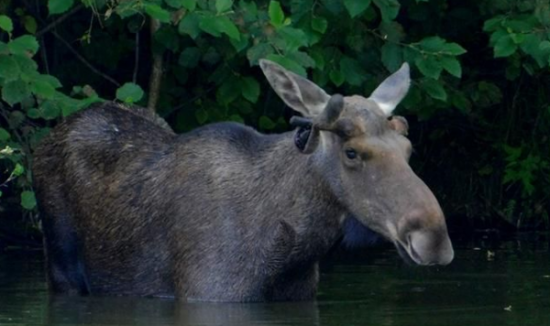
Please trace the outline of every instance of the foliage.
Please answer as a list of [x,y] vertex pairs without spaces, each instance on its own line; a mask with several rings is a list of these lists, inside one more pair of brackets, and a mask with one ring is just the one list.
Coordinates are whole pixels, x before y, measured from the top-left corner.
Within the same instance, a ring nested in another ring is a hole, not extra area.
[[[303,76],[307,75],[327,91],[367,95],[382,78],[406,61],[413,67],[413,85],[400,111],[408,116],[416,135],[427,133],[427,137],[414,139],[424,162],[413,162],[442,197],[447,211],[474,216],[497,215],[510,222],[510,216],[524,216],[531,224],[548,227],[549,169],[548,135],[550,118],[545,91],[550,63],[550,12],[548,0],[493,1],[411,0],[283,0],[279,1],[219,0],[49,0],[42,9],[12,1],[0,11],[0,86],[2,90],[0,142],[2,172],[5,177],[1,189],[19,198],[23,208],[33,210],[32,179],[29,169],[34,145],[51,127],[68,115],[104,98],[142,105],[153,95],[148,88],[152,57],[160,54],[164,59],[162,84],[156,109],[179,133],[210,122],[229,120],[247,123],[268,132],[286,130],[288,113],[269,88],[256,67],[260,58],[268,58]],[[461,182],[469,177],[475,177],[474,185],[467,189]],[[150,20],[160,21],[160,28],[150,31]],[[451,169],[441,178],[433,170]],[[471,134],[464,134],[464,126],[470,127]],[[516,213],[508,214],[512,205]]]

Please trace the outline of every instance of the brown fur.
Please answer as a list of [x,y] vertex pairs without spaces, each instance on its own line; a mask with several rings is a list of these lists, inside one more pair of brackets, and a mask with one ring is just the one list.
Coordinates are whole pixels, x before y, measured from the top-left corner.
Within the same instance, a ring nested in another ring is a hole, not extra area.
[[[212,124],[178,136],[162,120],[148,110],[105,103],[75,114],[54,129],[36,150],[33,170],[37,195],[43,218],[48,276],[51,288],[54,292],[154,296],[173,296],[188,300],[229,301],[311,300],[315,295],[318,281],[318,261],[343,234],[344,218],[352,214],[360,221],[401,246],[406,246],[409,232],[425,231],[427,235],[419,253],[409,252],[417,263],[448,263],[449,244],[444,219],[437,202],[427,187],[413,173],[407,163],[411,148],[401,129],[389,122],[374,103],[354,99],[335,117],[337,126],[348,125],[350,133],[322,131],[318,149],[306,156],[295,147],[293,132],[276,135],[263,135],[248,127],[234,123]],[[314,103],[317,107],[328,98],[315,98],[321,91],[311,87],[303,109]],[[351,147],[357,150],[361,158],[351,161],[345,157],[345,150]],[[294,102],[306,97],[289,91]],[[300,87],[308,87],[308,80],[299,80]]]

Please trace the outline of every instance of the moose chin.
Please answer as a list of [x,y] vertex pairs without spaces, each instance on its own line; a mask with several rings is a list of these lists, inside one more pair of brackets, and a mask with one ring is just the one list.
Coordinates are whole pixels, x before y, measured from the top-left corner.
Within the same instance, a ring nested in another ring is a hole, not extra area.
[[146,109],[125,107],[114,103],[101,103],[73,115],[55,128],[36,150],[33,170],[37,196],[42,214],[49,285],[52,291],[62,293],[155,296],[171,296],[186,300],[249,302],[256,301],[309,300],[315,297],[319,277],[318,262],[351,229],[344,227],[349,216],[394,243],[402,258],[420,265],[445,265],[451,262],[454,254],[443,213],[433,193],[414,173],[408,163],[412,148],[407,137],[407,121],[391,113],[408,91],[410,81],[408,64],[383,81],[369,97],[330,95],[312,82],[289,71],[273,62],[262,60],[260,66],[273,89],[289,107],[301,114],[290,121],[295,131],[267,135],[240,124],[229,122],[210,124],[181,135],[175,134],[161,118]]

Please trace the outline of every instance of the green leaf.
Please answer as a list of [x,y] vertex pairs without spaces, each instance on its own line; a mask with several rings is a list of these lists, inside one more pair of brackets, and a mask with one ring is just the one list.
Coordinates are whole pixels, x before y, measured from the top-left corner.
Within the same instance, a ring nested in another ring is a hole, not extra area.
[[48,0],[48,6],[49,14],[51,15],[56,14],[60,14],[65,12],[73,6],[74,0]]
[[4,142],[10,139],[11,136],[9,132],[3,128],[0,128],[0,141],[4,141]]
[[505,17],[500,15],[495,17],[494,17],[486,21],[485,22],[483,26],[483,31],[487,32],[491,32],[495,31],[500,28]]
[[116,92],[116,97],[117,99],[126,103],[134,103],[140,100],[141,100],[144,95],[144,92],[140,86],[136,84],[132,83],[125,83],[122,87],[118,88]]
[[37,30],[37,23],[34,17],[27,15],[22,18],[24,27],[26,31],[32,34],[35,34]]
[[273,130],[276,126],[275,122],[274,122],[268,117],[264,115],[259,118],[259,125],[260,129],[265,130]]
[[285,26],[285,27],[281,28],[277,30],[277,35],[281,37],[284,42],[284,48],[285,52],[290,53],[294,52],[300,48],[300,47],[308,45],[308,40],[306,34],[302,30],[295,28]]
[[456,43],[446,43],[443,47],[443,52],[445,52],[447,54],[456,56],[461,55],[467,52],[463,47]]
[[543,40],[539,45],[539,49],[542,51],[544,51],[550,53],[550,41],[546,40]]
[[510,35],[506,35],[502,37],[495,43],[494,50],[494,57],[496,58],[500,58],[507,57],[513,54],[517,51],[518,47],[518,45],[514,43],[514,42]]
[[259,84],[254,78],[250,77],[245,77],[241,79],[241,86],[242,96],[247,100],[253,103],[256,103],[259,97],[260,93],[260,86]]
[[314,61],[314,65],[312,65],[318,69],[318,70],[323,71],[326,63],[325,58],[321,49],[310,49],[309,55]]
[[240,40],[240,33],[238,29],[234,23],[227,16],[223,16],[218,18],[218,22],[220,30],[232,39],[237,41]]
[[233,22],[226,16],[217,16],[207,15],[200,18],[199,27],[205,32],[211,35],[216,37],[220,37],[222,33],[226,34],[231,38],[236,40],[240,40],[240,34],[237,28]]
[[58,104],[57,105],[57,101],[44,101],[44,102],[41,106],[40,110],[42,114],[41,115],[44,119],[48,120],[52,120],[57,118],[61,115],[61,111]]
[[472,106],[470,102],[465,95],[461,92],[454,92],[454,93],[450,98],[452,105],[454,106],[458,109],[463,112],[468,112],[470,111]]
[[271,54],[266,57],[266,58],[275,62],[299,75],[303,77],[307,77],[307,74],[305,69],[300,65],[287,57],[281,55],[275,54]]
[[20,71],[25,74],[30,75],[36,75],[38,67],[36,62],[30,58],[26,55],[14,55],[13,58],[16,61]]
[[241,9],[241,13],[243,14],[243,18],[245,22],[255,22],[257,19],[258,11],[256,3],[253,1],[248,2],[244,0],[239,1],[239,5]]
[[445,44],[445,40],[439,37],[435,36],[436,37],[427,37],[421,40],[420,43],[421,48],[426,51],[431,52],[438,52],[443,50]]
[[524,42],[525,40],[525,34],[519,34],[511,33],[510,36],[515,44],[519,44],[518,45]]
[[27,210],[31,210],[35,208],[36,206],[36,200],[35,195],[33,191],[23,191],[21,194],[21,206]]
[[281,6],[279,2],[277,1],[270,1],[269,7],[268,10],[270,21],[273,26],[277,28],[282,27],[285,19],[285,16]]
[[272,46],[270,44],[264,43],[259,43],[255,45],[248,49],[247,53],[247,57],[251,65],[259,64],[258,63],[259,59],[265,58],[271,54],[273,54],[274,50]]
[[533,34],[526,34],[524,42],[522,42],[520,46],[523,51],[535,59],[535,60],[540,68],[546,67],[548,63],[549,53],[550,53],[545,47],[548,42],[550,46],[550,42],[546,41],[542,41],[537,35]]
[[9,33],[11,33],[13,30],[13,25],[12,21],[8,16],[4,15],[0,15],[0,29],[1,29]]
[[37,80],[39,80],[49,84],[50,85],[55,89],[62,87],[62,85],[59,80],[55,77],[50,75],[39,75],[34,78]]
[[447,100],[447,94],[443,86],[437,81],[433,79],[426,79],[422,82],[422,86],[425,91],[433,98],[438,100],[445,101]]
[[382,46],[381,51],[381,58],[382,62],[387,69],[391,72],[395,72],[399,69],[403,62],[403,52],[401,46],[397,44],[388,42]]
[[197,0],[181,0],[182,4],[182,6],[186,9],[190,11],[194,11],[196,7],[197,3]]
[[181,35],[185,35],[186,34],[191,36],[191,38],[196,39],[197,37],[200,33],[199,22],[200,24],[200,18],[197,14],[193,13],[188,13],[180,22],[178,26],[178,31]]
[[441,64],[435,56],[420,56],[416,58],[415,62],[418,68],[424,76],[429,77],[438,80],[443,68]]
[[394,21],[390,22],[382,22],[379,26],[380,32],[388,42],[400,42],[405,38],[405,34],[404,29],[402,25]]
[[17,55],[26,55],[29,51],[33,55],[38,51],[39,45],[38,41],[37,41],[36,37],[29,35],[24,35],[13,40],[8,43],[8,47],[11,53]]
[[195,117],[197,121],[200,125],[202,125],[207,122],[209,116],[207,111],[203,109],[199,109],[195,111]]
[[230,42],[237,52],[239,52],[247,48],[249,44],[248,39],[246,34],[241,34],[239,39],[230,38]]
[[12,173],[15,176],[20,176],[24,173],[25,169],[24,168],[21,164],[17,163]]
[[316,67],[316,62],[307,53],[299,51],[297,51],[287,55],[287,57],[297,63],[301,66],[307,68]]
[[347,57],[343,57],[340,62],[340,70],[345,76],[347,82],[351,85],[358,86],[362,84],[366,79],[366,73],[358,61],[354,59]]
[[454,76],[458,78],[461,78],[462,74],[462,70],[460,62],[455,58],[453,57],[444,56],[440,58],[441,66],[448,72]]
[[329,73],[329,77],[332,82],[338,87],[342,85],[345,81],[345,75],[339,70],[333,70]]
[[40,110],[39,110],[35,108],[32,108],[27,111],[27,116],[32,119],[38,119],[42,117]]
[[0,78],[4,79],[4,82],[8,82],[16,79],[19,77],[20,73],[19,67],[16,61],[12,56],[4,55],[0,55]]
[[11,106],[17,103],[19,103],[27,98],[31,95],[28,84],[21,80],[17,80],[6,83],[2,89],[2,99],[6,102]]
[[358,16],[364,12],[369,6],[371,2],[371,0],[344,0],[343,2],[345,7],[352,18]]
[[0,42],[0,55],[6,55],[10,53],[9,48],[6,43],[5,43],[1,41]]
[[178,9],[182,7],[182,0],[164,0],[165,3],[169,6],[175,9]]
[[49,83],[45,81],[41,80],[32,80],[31,83],[30,88],[32,93],[39,97],[43,99],[52,99],[56,93],[55,88]]
[[179,59],[178,61],[179,65],[189,68],[193,68],[196,67],[201,57],[201,52],[198,48],[194,47],[188,47],[180,54]]
[[216,94],[216,98],[218,102],[224,105],[227,105],[236,100],[242,92],[240,88],[241,84],[235,77],[231,77],[226,79],[223,83],[218,89]]
[[155,41],[157,42],[167,49],[173,52],[177,52],[180,46],[178,34],[175,30],[169,26],[164,26],[155,32],[153,36]]
[[237,114],[233,114],[229,117],[229,121],[232,121],[237,122],[243,124],[245,123],[244,119],[239,115]]
[[216,0],[215,6],[218,14],[225,12],[231,9],[233,2],[232,0]]
[[156,4],[150,4],[148,3],[144,5],[145,11],[150,17],[157,19],[161,22],[166,23],[170,23],[171,19],[171,17],[170,12],[164,9],[158,5]]
[[390,21],[394,20],[397,16],[399,12],[400,8],[400,3],[396,0],[374,0],[374,3],[377,5],[381,12],[382,18],[382,20],[387,22]]
[[328,23],[326,19],[321,17],[314,17],[311,21],[311,25],[312,29],[318,32],[323,34],[326,30],[328,25]]

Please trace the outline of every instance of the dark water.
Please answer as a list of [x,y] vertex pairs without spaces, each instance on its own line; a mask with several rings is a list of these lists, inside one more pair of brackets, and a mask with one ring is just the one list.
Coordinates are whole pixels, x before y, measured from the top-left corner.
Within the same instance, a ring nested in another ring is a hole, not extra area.
[[16,252],[0,253],[0,325],[378,325],[450,325],[473,326],[504,325],[541,326],[550,325],[550,239],[548,235],[532,234],[523,237],[504,240],[481,236],[469,240],[455,241],[456,259],[450,266],[442,268],[418,268],[404,265],[393,249],[372,249],[351,253],[335,253],[323,264],[319,295],[316,302],[263,304],[187,304],[171,300],[117,297],[52,297],[47,293],[42,266],[43,259],[40,253]]

